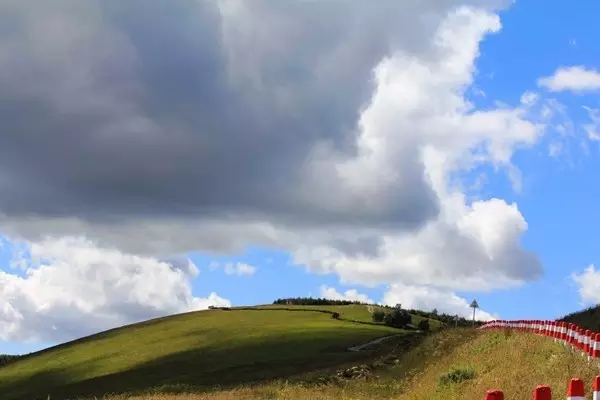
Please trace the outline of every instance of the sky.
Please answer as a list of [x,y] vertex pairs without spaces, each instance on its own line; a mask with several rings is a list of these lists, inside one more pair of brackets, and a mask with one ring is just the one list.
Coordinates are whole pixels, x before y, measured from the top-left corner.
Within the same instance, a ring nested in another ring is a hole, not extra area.
[[0,4],[0,316],[0,353],[22,354],[119,326],[156,317],[218,306],[266,304],[278,298],[306,296],[356,300],[471,316],[470,302],[477,298],[479,319],[552,319],[600,302],[600,256],[598,242],[600,180],[595,177],[600,165],[600,54],[597,49],[599,4],[590,1],[573,4],[556,0],[382,0],[374,3],[358,0],[215,0],[149,1],[7,0]]

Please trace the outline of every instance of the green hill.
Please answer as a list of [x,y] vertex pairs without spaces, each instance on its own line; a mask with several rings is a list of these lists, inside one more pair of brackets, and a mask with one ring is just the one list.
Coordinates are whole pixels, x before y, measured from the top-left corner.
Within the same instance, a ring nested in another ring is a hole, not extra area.
[[[372,306],[355,305],[341,306],[296,306],[266,305],[253,308],[202,311],[157,319],[105,332],[29,355],[0,368],[0,391],[2,399],[66,399],[113,394],[105,399],[168,400],[283,399],[382,399],[425,400],[441,397],[450,400],[483,398],[486,391],[492,388],[503,389],[507,399],[530,398],[532,389],[539,384],[551,385],[556,396],[562,395],[569,379],[577,375],[590,384],[598,366],[550,339],[530,334],[493,331],[478,331],[470,328],[446,329],[427,335],[369,323]],[[349,347],[389,336],[387,340],[361,351],[348,351]],[[332,318],[331,312],[339,314],[338,318]]]
[[[0,368],[0,391],[2,400],[47,398],[49,394],[53,400],[67,397],[101,395],[108,393],[142,393],[153,387],[166,391],[184,387],[188,390],[205,391],[217,385],[223,387],[244,385],[265,380],[288,379],[305,373],[357,363],[374,356],[373,352],[350,352],[348,348],[380,337],[398,334],[409,336],[419,334],[370,323],[370,313],[366,306],[297,306],[298,312],[291,312],[272,305],[263,307],[271,310],[242,309],[201,311],[157,319],[108,331],[25,356],[19,360]],[[340,313],[340,321],[323,310]],[[299,311],[311,308],[315,311]]]
[[487,389],[503,389],[506,399],[530,399],[534,388],[539,385],[550,385],[555,398],[564,398],[568,382],[573,377],[582,378],[588,391],[599,366],[595,363],[589,363],[577,352],[573,352],[549,338],[524,333],[484,332],[466,328],[444,330],[428,336],[407,352],[397,355],[399,362],[376,372],[376,378],[364,380],[350,380],[324,386],[308,385],[280,381],[257,386],[228,389],[208,394],[152,397],[136,397],[135,400],[251,400],[262,399],[361,400],[386,399],[405,400],[428,400],[442,398],[446,400],[471,400],[484,399]]

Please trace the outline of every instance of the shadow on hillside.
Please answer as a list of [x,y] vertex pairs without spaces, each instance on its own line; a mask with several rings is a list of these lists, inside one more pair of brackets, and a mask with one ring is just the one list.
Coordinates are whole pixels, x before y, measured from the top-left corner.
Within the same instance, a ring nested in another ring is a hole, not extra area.
[[[48,396],[53,399],[102,396],[108,393],[116,394],[125,393],[142,393],[153,387],[163,387],[159,390],[165,393],[177,391],[177,387],[185,387],[187,391],[206,392],[218,387],[222,389],[280,379],[288,379],[303,373],[324,369],[340,367],[346,364],[364,362],[375,357],[384,351],[389,352],[389,348],[362,352],[348,352],[345,346],[332,345],[324,349],[319,338],[303,338],[301,343],[276,340],[248,346],[239,346],[229,349],[195,349],[168,355],[140,365],[125,371],[72,383],[75,376],[81,376],[89,369],[84,365],[71,365],[66,368],[46,371],[24,380],[12,382],[0,382],[0,389],[3,400],[34,399],[46,400]],[[406,347],[414,346],[425,335],[408,335],[402,344]],[[319,355],[304,350],[320,348]]]

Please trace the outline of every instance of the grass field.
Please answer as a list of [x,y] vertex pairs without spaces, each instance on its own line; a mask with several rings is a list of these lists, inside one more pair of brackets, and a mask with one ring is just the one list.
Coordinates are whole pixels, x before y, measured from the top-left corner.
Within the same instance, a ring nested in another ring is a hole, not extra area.
[[[266,399],[363,400],[374,399],[417,400],[443,399],[448,400],[483,399],[488,389],[503,389],[506,400],[517,400],[530,399],[534,388],[541,384],[550,385],[555,398],[565,398],[568,381],[573,377],[579,377],[584,380],[588,396],[593,377],[598,374],[599,366],[597,362],[589,363],[578,353],[572,353],[566,348],[546,338],[527,334],[505,334],[501,332],[479,332],[469,329],[450,329],[431,335],[400,358],[400,363],[381,372],[378,379],[371,381],[349,381],[342,384],[318,387],[280,382],[203,394],[163,395],[137,397],[130,400],[243,400]],[[110,400],[125,400],[125,397],[115,397]],[[455,380],[441,378],[453,376]],[[469,374],[456,372],[469,371]]]
[[[141,393],[152,387],[159,387],[166,391],[184,387],[188,390],[201,391],[219,385],[226,387],[245,385],[262,380],[285,379],[323,368],[330,368],[361,361],[366,354],[346,351],[350,346],[367,342],[375,338],[404,332],[384,326],[339,321],[324,313],[312,312],[221,310],[210,310],[154,320],[106,332],[33,354],[0,369],[0,391],[2,400],[45,398],[62,399],[68,396],[101,395],[108,393]],[[342,315],[367,318],[358,308],[350,306]]]
[[[109,400],[256,400],[260,399],[319,400],[351,400],[397,399],[415,388],[415,382],[439,362],[445,363],[452,354],[470,341],[479,336],[478,332],[470,329],[446,330],[430,336],[421,341],[417,341],[413,347],[408,351],[392,346],[392,353],[400,362],[376,371],[377,378],[373,380],[349,380],[337,384],[322,386],[309,385],[295,382],[276,381],[252,387],[243,387],[227,390],[216,391],[212,393],[169,395],[160,394],[135,397],[114,397]],[[446,398],[438,394],[429,398]]]

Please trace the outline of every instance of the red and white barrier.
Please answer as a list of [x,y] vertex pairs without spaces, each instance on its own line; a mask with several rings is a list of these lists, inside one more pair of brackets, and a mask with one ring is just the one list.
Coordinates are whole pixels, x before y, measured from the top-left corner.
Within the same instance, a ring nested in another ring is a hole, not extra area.
[[[576,377],[569,380],[567,391],[567,400],[585,400],[585,389],[584,382]],[[552,391],[550,386],[544,385],[538,385],[533,391],[533,400],[552,400]],[[491,389],[486,392],[485,400],[504,400],[504,391],[497,389]],[[594,400],[600,400],[600,376],[596,376],[593,381],[592,398]]]
[[[600,359],[600,333],[595,333],[590,330],[586,330],[576,325],[571,323],[551,321],[529,320],[509,321],[498,320],[485,323],[478,329],[505,329],[536,334],[553,338],[555,342],[559,342],[571,347],[572,349],[581,351],[582,356],[592,360]],[[585,390],[583,381],[578,378],[572,378],[568,385],[567,400],[585,400]],[[533,394],[533,400],[551,400],[552,396],[550,387],[541,385],[534,389]],[[505,399],[502,390],[489,390],[486,395],[486,400],[492,400]],[[593,400],[600,400],[600,376],[596,376],[593,382]]]
[[542,385],[535,387],[533,394],[533,400],[552,400],[551,389],[549,386]]
[[563,343],[566,346],[570,345],[573,350],[580,351],[583,357],[585,357],[589,360],[600,359],[600,333],[595,333],[590,330],[586,330],[571,323],[552,321],[530,320],[504,321],[506,320],[494,320],[484,324],[478,329],[505,329],[514,330],[520,332],[526,332],[553,338],[555,342]]
[[578,378],[572,378],[569,383],[567,396],[567,400],[585,400],[585,395],[584,384],[582,380]]
[[500,390],[488,390],[486,394],[485,400],[504,400],[504,395],[502,391]]

